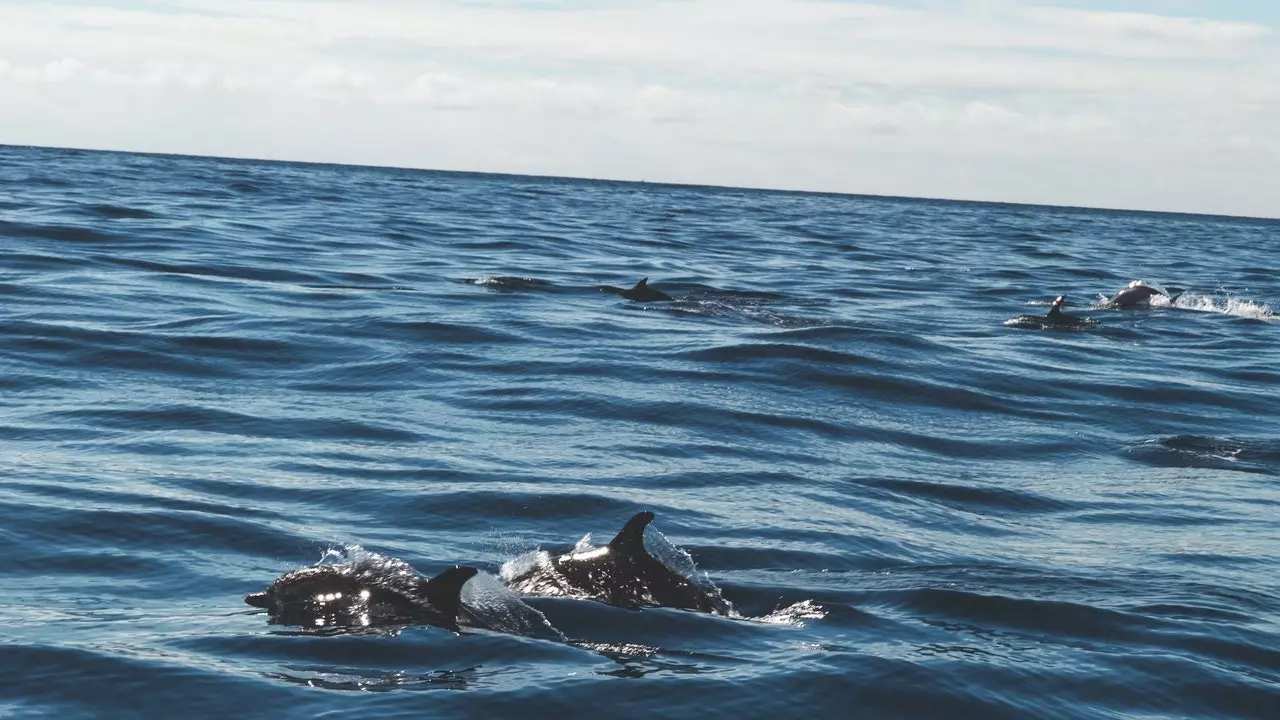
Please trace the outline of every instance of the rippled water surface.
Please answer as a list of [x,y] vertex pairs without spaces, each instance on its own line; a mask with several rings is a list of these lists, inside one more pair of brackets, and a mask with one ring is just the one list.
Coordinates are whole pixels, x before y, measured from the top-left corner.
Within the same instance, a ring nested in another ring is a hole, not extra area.
[[[526,714],[605,717],[1276,717],[1280,702],[1280,357],[1280,222],[0,147],[0,579],[0,715],[203,717],[508,717]],[[570,598],[529,599],[550,625],[540,632],[450,631],[430,626],[330,635],[270,626],[242,600],[285,572],[337,553],[379,553],[430,575],[456,563],[475,565],[494,589],[503,565],[535,549],[566,550],[588,533],[604,539],[643,509],[742,616],[730,618],[669,609],[630,611]],[[1183,295],[1147,310],[1102,310],[1090,306],[1137,278]],[[1059,293],[1096,324],[1072,331],[1006,327],[1006,319],[1043,313]],[[677,300],[643,305],[598,290],[647,278]]]

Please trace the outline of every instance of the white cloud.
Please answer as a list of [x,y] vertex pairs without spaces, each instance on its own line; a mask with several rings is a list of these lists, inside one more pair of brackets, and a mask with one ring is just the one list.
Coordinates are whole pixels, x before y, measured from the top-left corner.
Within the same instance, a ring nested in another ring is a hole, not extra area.
[[472,90],[464,79],[449,73],[428,72],[419,74],[413,78],[402,88],[384,94],[378,99],[383,102],[396,103],[423,104],[441,108],[466,109],[471,108],[476,101],[472,94]]
[[832,103],[829,110],[834,122],[852,130],[879,135],[924,135],[954,143],[987,142],[1004,146],[1023,140],[1041,142],[1071,136],[1096,135],[1114,126],[1113,120],[1096,113],[1079,109],[1065,110],[1060,114],[1014,108],[989,101],[971,100],[954,101],[936,97],[929,97],[893,103]]
[[376,90],[376,83],[371,77],[359,71],[336,64],[329,63],[305,69],[294,81],[295,88],[303,95],[310,98],[335,101],[345,103],[367,97],[371,91]]
[[64,58],[62,59],[31,65],[12,64],[6,61],[0,61],[0,74],[6,75],[16,80],[26,82],[55,83],[69,80],[81,73],[85,64],[74,58]]
[[639,89],[635,94],[636,109],[642,117],[657,123],[680,123],[696,121],[698,114],[698,102],[688,93],[660,85],[649,85]]
[[[685,0],[681,2],[594,3],[557,10],[520,3],[476,4],[445,0],[321,1],[185,0],[158,12],[102,5],[0,4],[0,141],[194,152],[699,182],[1274,214],[1280,179],[1259,169],[1278,159],[1275,127],[1280,127],[1280,51],[1273,30],[1258,23],[1070,9],[1008,0],[901,8],[824,0]],[[142,119],[131,111],[144,98],[151,113]]]
[[1128,40],[1168,42],[1177,45],[1242,45],[1270,36],[1270,28],[1254,23],[1219,21],[1128,12],[1094,12],[1059,9],[1040,9],[1036,14],[1048,25],[1064,29],[1094,31]]

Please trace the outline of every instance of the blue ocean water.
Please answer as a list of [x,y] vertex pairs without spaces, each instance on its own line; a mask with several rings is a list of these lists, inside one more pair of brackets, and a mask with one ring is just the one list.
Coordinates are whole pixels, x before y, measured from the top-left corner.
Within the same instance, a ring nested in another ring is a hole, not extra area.
[[[1280,320],[1280,221],[0,147],[0,678],[0,715],[63,717],[511,717],[1280,717]],[[605,538],[642,509],[741,613],[734,619],[670,609],[623,610],[576,599],[528,599],[559,634],[411,628],[324,636],[270,625],[242,600],[284,572],[336,555],[378,552],[430,574],[457,563],[479,566],[491,584],[504,564],[533,549],[570,547],[586,533]],[[1099,324],[1074,332],[1005,326],[1017,314],[1041,314],[1059,293]],[[1136,278],[1183,293],[1175,302],[1127,312],[1090,307]],[[647,278],[677,301],[641,305],[598,290]]]

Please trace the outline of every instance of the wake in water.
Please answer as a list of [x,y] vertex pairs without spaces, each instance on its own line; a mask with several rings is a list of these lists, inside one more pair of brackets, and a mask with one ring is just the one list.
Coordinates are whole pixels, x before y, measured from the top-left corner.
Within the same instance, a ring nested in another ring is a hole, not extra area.
[[1172,307],[1179,309],[1201,312],[1226,314],[1244,318],[1263,320],[1273,320],[1277,317],[1269,304],[1235,297],[1228,294],[1212,295],[1197,294],[1188,292],[1182,295]]
[[1226,437],[1187,435],[1144,439],[1127,448],[1128,454],[1136,460],[1159,467],[1219,469],[1280,476],[1280,441],[1273,439],[1249,439]]

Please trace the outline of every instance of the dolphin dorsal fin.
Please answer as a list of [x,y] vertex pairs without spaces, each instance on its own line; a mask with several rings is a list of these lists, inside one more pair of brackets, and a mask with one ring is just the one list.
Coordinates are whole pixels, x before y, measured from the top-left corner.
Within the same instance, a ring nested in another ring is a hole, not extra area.
[[460,593],[463,585],[478,573],[477,568],[465,566],[453,566],[430,579],[419,582],[419,591],[448,622],[447,627],[457,631],[456,619],[461,605]]
[[648,278],[644,276],[632,289],[638,289],[647,288],[647,282]]
[[630,519],[608,545],[610,549],[619,553],[631,554],[644,553],[643,535],[646,527],[654,520],[654,513],[646,510],[637,514]]

